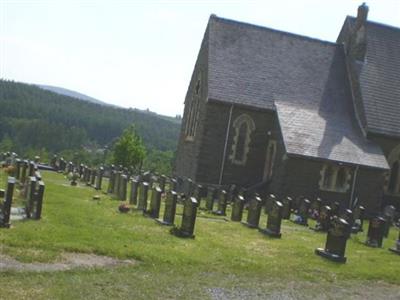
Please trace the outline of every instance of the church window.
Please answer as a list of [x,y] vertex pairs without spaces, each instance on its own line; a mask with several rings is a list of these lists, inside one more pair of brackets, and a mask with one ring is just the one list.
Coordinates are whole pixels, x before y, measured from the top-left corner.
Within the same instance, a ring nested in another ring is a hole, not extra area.
[[242,114],[233,122],[234,136],[232,146],[232,151],[230,157],[229,157],[233,164],[242,165],[246,165],[247,157],[251,140],[251,133],[255,130],[255,126],[254,122],[250,116],[246,114]]

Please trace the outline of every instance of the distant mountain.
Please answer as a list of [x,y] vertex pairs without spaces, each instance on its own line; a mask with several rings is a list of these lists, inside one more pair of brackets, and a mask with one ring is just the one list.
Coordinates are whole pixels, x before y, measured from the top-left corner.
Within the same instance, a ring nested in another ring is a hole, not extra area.
[[109,145],[121,134],[124,129],[133,124],[142,138],[147,148],[162,151],[175,151],[177,144],[180,127],[171,117],[167,118],[153,113],[146,113],[140,110],[123,108],[107,105],[100,105],[91,101],[86,101],[46,90],[37,86],[0,79],[0,143],[11,140],[17,151],[33,149],[45,149],[51,152],[57,152],[68,149],[75,149],[93,143],[104,147]]
[[39,87],[45,90],[51,91],[58,94],[67,96],[78,99],[83,100],[102,105],[104,105],[115,106],[94,98],[78,92],[63,88],[59,87],[52,86],[46,85],[36,85]]

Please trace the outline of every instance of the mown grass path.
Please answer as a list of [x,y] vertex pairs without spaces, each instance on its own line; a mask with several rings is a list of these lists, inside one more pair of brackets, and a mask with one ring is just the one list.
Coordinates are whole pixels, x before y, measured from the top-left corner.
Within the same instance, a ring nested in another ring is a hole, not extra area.
[[[123,298],[134,299],[262,299],[268,298],[301,299],[364,298],[370,296],[400,299],[400,258],[386,249],[393,246],[399,231],[392,229],[382,249],[374,249],[364,246],[365,232],[352,237],[348,242],[346,254],[348,262],[343,265],[333,263],[313,254],[315,248],[324,246],[326,235],[284,221],[282,228],[282,239],[271,239],[238,223],[212,219],[204,213],[196,221],[196,239],[180,239],[169,234],[169,228],[158,225],[151,219],[143,217],[139,212],[120,214],[117,210],[119,202],[102,193],[100,202],[92,200],[92,196],[99,193],[88,187],[71,187],[62,175],[48,172],[43,173],[46,186],[45,199],[41,221],[14,221],[11,229],[0,229],[0,254],[8,255],[22,262],[58,262],[64,252],[92,253],[116,258],[138,260],[138,264],[110,268],[78,269],[54,272],[36,272],[0,271],[0,299],[40,298],[83,299]],[[267,216],[263,215],[260,224],[265,224]]]

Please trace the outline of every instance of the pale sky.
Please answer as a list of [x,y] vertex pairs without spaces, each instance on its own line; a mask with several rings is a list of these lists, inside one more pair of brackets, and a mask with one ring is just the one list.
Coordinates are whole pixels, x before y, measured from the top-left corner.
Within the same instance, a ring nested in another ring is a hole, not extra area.
[[[286,1],[282,0],[240,1],[133,1],[94,1],[84,0],[78,1],[0,0],[0,78],[30,83],[53,85],[77,91],[106,102],[126,107],[145,109],[172,116],[183,113],[183,102],[209,16],[213,13],[219,16],[334,42],[347,15],[355,16],[361,1],[347,0],[304,0]],[[369,20],[400,27],[400,0],[366,0],[369,10]]]

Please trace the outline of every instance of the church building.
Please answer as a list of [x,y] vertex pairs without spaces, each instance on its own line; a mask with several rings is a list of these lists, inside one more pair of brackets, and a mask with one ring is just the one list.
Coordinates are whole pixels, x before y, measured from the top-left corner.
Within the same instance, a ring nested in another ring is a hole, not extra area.
[[178,176],[191,179],[198,183],[225,186],[233,184],[246,188],[258,187],[281,197],[289,196],[293,197],[304,196],[310,199],[320,198],[327,201],[339,201],[343,207],[352,207],[355,203],[364,205],[369,213],[380,210],[383,204],[391,204],[400,207],[400,29],[367,20],[368,8],[364,3],[358,9],[357,18],[347,16],[335,43],[222,18],[212,15],[209,20],[187,92],[174,173]]

